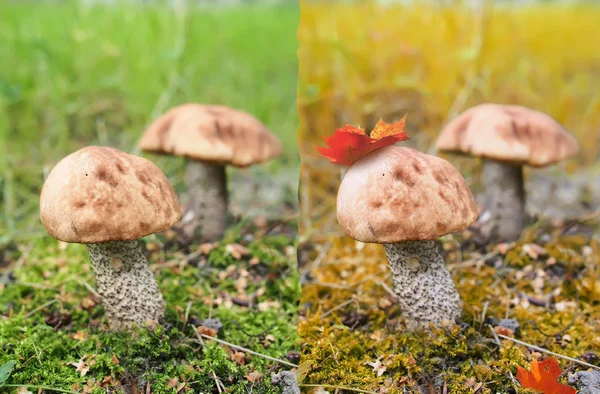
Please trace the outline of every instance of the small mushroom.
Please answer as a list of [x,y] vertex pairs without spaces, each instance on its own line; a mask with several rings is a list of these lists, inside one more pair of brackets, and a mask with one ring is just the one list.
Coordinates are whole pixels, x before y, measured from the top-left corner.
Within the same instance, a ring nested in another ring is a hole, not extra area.
[[163,317],[165,304],[153,274],[137,240],[148,235],[168,229],[181,218],[182,209],[168,180],[158,167],[148,160],[107,147],[89,146],[72,153],[58,162],[47,177],[40,196],[40,219],[50,235],[63,242],[87,244],[89,254],[96,277],[98,290],[112,330],[129,329],[133,324],[142,325],[149,320],[157,321]]
[[278,139],[259,121],[249,114],[223,106],[190,103],[173,108],[154,121],[146,130],[139,144],[140,149],[146,152],[186,157],[186,182],[188,190],[187,208],[180,223],[175,226],[181,237],[183,242],[188,242],[197,237],[209,242],[219,240],[223,235],[227,226],[228,196],[225,166],[230,165],[242,168],[269,160],[280,155],[282,151],[282,147]]
[[436,147],[439,151],[458,153],[480,157],[483,161],[482,174],[485,191],[484,200],[484,207],[478,222],[478,228],[482,241],[510,242],[519,239],[525,220],[525,194],[523,176],[523,166],[544,167],[572,157],[578,154],[579,148],[576,139],[547,114],[521,106],[485,103],[472,107],[447,124],[437,140]]
[[434,240],[447,234],[462,230],[477,219],[477,206],[462,175],[448,161],[404,147],[390,146],[372,152],[355,163],[348,170],[339,188],[337,198],[337,213],[338,221],[348,236],[361,242],[384,244],[385,251],[392,274],[395,292],[409,328],[416,328],[445,321],[454,321],[461,315],[462,303],[443,259]]

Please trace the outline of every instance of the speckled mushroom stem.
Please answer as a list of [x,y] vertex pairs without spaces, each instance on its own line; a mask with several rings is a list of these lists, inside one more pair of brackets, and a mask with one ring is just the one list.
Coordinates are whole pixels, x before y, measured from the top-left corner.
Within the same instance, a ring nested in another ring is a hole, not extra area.
[[180,229],[181,236],[185,243],[197,238],[207,242],[213,242],[221,239],[227,227],[228,201],[225,166],[218,164],[205,163],[188,159],[186,166],[186,182],[188,189],[188,199],[186,211],[183,215],[181,221],[176,227]]
[[425,327],[432,323],[436,325],[444,321],[455,321],[461,314],[462,304],[444,260],[438,251],[435,241],[407,241],[393,244],[385,244],[385,251],[392,273],[395,292],[398,297],[398,301],[409,329]]
[[98,290],[112,330],[116,331],[129,328],[134,324],[141,326],[148,320],[159,321],[163,316],[165,304],[153,274],[138,242],[134,241],[115,241],[99,244],[88,244],[88,250],[93,268],[95,272]]
[[485,242],[510,242],[518,239],[524,226],[525,216],[525,196],[522,166],[490,160],[483,160],[483,173],[484,195],[485,199],[484,208],[480,215],[478,222],[480,235]]

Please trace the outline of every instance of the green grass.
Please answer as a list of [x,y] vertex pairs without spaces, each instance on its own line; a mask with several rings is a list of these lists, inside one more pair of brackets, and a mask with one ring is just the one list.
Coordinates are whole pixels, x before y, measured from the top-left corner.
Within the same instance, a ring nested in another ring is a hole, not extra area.
[[[297,363],[294,351],[297,347],[296,320],[300,288],[296,267],[296,222],[280,216],[287,223],[268,233],[239,215],[218,248],[185,262],[198,244],[185,251],[166,239],[164,234],[145,238],[149,260],[168,305],[164,323],[154,329],[142,329],[134,336],[109,332],[101,303],[85,306],[85,300],[93,297],[94,277],[85,246],[74,244],[63,249],[45,231],[39,219],[39,195],[46,175],[61,158],[86,145],[106,145],[139,155],[136,145],[146,125],[170,107],[189,101],[222,104],[244,110],[258,117],[281,139],[286,153],[272,162],[243,171],[232,169],[232,185],[239,179],[284,183],[281,190],[292,190],[298,179],[281,179],[281,174],[297,173],[299,162],[296,134],[297,27],[300,9],[295,5],[173,9],[165,5],[141,6],[123,4],[86,6],[68,1],[49,5],[0,2],[0,366],[14,359],[17,365],[6,383],[44,386],[80,392],[121,392],[134,381],[142,391],[149,387],[153,393],[174,393],[186,382],[182,392],[218,393],[217,380],[233,393],[280,393],[270,382],[272,373],[290,367],[253,355],[236,361],[231,347],[198,339],[193,327],[208,317],[217,318],[224,324],[218,338],[264,355]],[[146,155],[166,173],[178,193],[184,191],[182,159]],[[238,261],[225,251],[227,243],[246,244],[252,253]],[[256,294],[249,306],[232,305],[232,299]],[[298,206],[295,193],[285,193],[285,209]],[[72,363],[83,359],[89,370],[83,377]]]
[[[190,101],[224,104],[247,111],[261,119],[283,142],[285,153],[281,158],[260,167],[265,171],[276,171],[283,166],[295,166],[299,164],[296,136],[298,122],[296,110],[297,48],[296,32],[299,15],[298,5],[224,7],[220,8],[189,8],[179,11],[164,5],[138,6],[124,4],[87,6],[72,2],[26,5],[2,2],[0,6],[0,163],[0,206],[0,235],[3,239],[43,232],[37,216],[39,194],[45,175],[58,160],[75,150],[90,144],[108,145],[137,154],[136,144],[147,124],[170,107]],[[164,158],[153,158],[179,189],[181,161]]]

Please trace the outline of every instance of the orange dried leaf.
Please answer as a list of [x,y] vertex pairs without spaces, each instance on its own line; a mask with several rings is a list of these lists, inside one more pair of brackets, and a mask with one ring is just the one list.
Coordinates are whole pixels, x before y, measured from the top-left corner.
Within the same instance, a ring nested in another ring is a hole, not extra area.
[[557,379],[562,372],[557,360],[554,358],[549,358],[540,362],[539,362],[534,359],[531,363],[531,367],[530,371],[525,370],[524,368],[518,367],[517,378],[523,387],[533,389],[545,394],[575,394],[576,390],[569,386],[557,382]]
[[349,125],[336,130],[333,136],[324,138],[328,147],[315,147],[319,152],[333,163],[348,166],[350,166],[364,156],[377,149],[408,139],[408,135],[403,131],[406,115],[400,121],[388,124],[380,120],[369,135],[366,134],[365,130]]

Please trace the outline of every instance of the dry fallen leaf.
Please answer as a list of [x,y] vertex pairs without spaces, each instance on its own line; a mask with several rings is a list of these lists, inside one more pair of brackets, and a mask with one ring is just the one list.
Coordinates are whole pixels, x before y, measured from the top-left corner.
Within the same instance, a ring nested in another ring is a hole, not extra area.
[[373,369],[373,371],[377,373],[377,376],[381,376],[386,370],[386,367],[381,363],[380,359],[378,359],[374,362],[367,362],[366,364],[370,365]]
[[176,377],[173,378],[168,380],[168,385],[170,388],[174,388],[178,386],[179,384],[179,379]]
[[81,305],[81,307],[86,310],[88,310],[92,308],[96,305],[96,302],[90,297],[86,297],[82,300]]
[[237,363],[235,364],[241,365],[245,364],[245,354],[242,352],[235,352],[231,355],[231,359]]
[[81,331],[77,331],[74,335],[73,333],[72,338],[76,340],[81,341],[85,340],[87,337],[86,332],[82,330],[79,330]]
[[248,280],[244,277],[240,277],[234,282],[234,286],[238,292],[243,293],[245,290],[248,284]]
[[205,255],[208,255],[211,251],[213,248],[213,244],[209,243],[203,243],[199,245],[198,250],[200,252]]
[[267,348],[275,341],[275,337],[271,334],[267,334],[269,335],[266,335],[264,340],[263,343],[264,347]]
[[505,327],[499,326],[495,326],[494,328],[494,332],[497,334],[504,335],[504,336],[513,337],[514,335],[513,331]]
[[500,243],[496,245],[496,251],[501,254],[504,255],[513,247],[514,247],[514,244],[510,243]]
[[253,371],[244,376],[248,381],[253,383],[258,381],[260,378],[260,373],[256,371]]
[[382,332],[381,330],[376,330],[370,335],[370,339],[372,339],[376,341],[380,341],[382,338],[383,337]]
[[250,250],[243,246],[236,243],[234,243],[226,245],[226,251],[230,254],[236,259],[239,260],[244,256],[246,256],[250,254]]
[[76,367],[76,371],[79,372],[81,377],[85,376],[89,370],[89,366],[85,363],[84,359],[85,357],[81,359],[76,363],[74,362],[69,362],[68,364]]
[[538,257],[546,255],[547,253],[546,249],[534,243],[527,243],[529,244],[524,244],[522,248],[522,255],[526,254],[528,255],[533,259],[537,259]]
[[217,333],[217,331],[211,328],[210,328],[203,326],[199,326],[197,327],[197,331],[199,334],[208,335],[206,336],[216,337]]
[[272,308],[277,308],[280,306],[279,302],[275,301],[265,301],[263,302],[262,302],[257,305],[259,310],[262,312],[264,312]]

